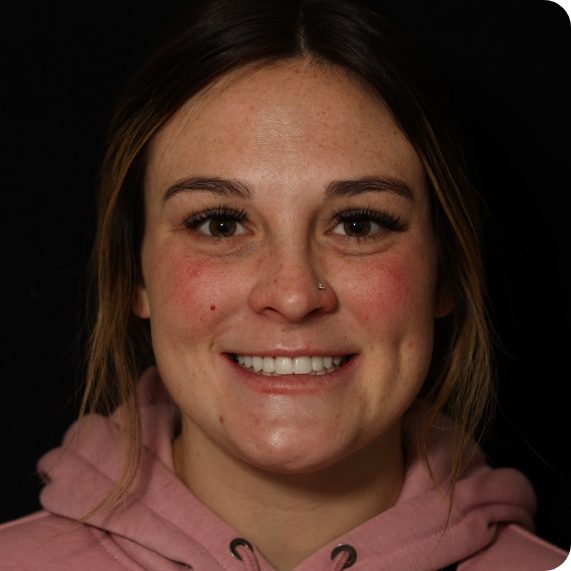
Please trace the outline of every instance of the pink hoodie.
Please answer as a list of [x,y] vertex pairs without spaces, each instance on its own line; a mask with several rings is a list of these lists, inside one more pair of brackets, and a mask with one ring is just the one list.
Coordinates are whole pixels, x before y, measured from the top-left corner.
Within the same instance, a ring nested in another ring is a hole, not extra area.
[[[117,446],[117,426],[114,419],[94,415],[78,421],[68,431],[61,447],[51,451],[39,461],[39,470],[47,482],[41,494],[42,511],[0,526],[0,570],[77,571],[92,570],[115,571],[179,571],[184,568],[199,571],[276,571],[259,552],[238,542],[235,550],[240,559],[232,555],[229,545],[241,535],[195,498],[174,473],[171,449],[176,409],[163,387],[156,369],[151,369],[141,379],[139,396],[143,433],[141,468],[124,504],[110,514],[99,512],[86,524],[77,523],[112,486],[120,461]],[[565,552],[531,534],[535,497],[528,480],[520,473],[511,469],[490,469],[478,454],[467,468],[457,486],[453,512],[447,530],[443,532],[448,513],[448,500],[433,484],[424,464],[408,446],[409,465],[401,495],[394,506],[321,548],[296,567],[294,571],[330,571],[343,569],[349,556],[343,549],[332,559],[332,552],[340,544],[352,546],[356,552],[355,571],[428,571],[455,569],[459,571],[546,571],[559,566],[566,557]],[[450,455],[450,429],[442,429],[434,435],[430,458],[436,480],[444,489],[448,480]],[[414,422],[414,414],[408,414],[405,427]]]

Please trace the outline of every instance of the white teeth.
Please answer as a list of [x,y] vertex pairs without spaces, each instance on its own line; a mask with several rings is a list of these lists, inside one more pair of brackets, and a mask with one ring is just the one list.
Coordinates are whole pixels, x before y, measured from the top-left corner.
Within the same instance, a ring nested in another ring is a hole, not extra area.
[[288,357],[275,357],[275,372],[278,374],[284,375],[292,374],[294,369],[292,359]]
[[264,374],[284,375],[299,374],[315,374],[319,375],[331,372],[339,368],[344,361],[343,357],[322,356],[300,356],[292,357],[281,356],[271,357],[267,356],[235,355],[234,360],[239,364],[245,368],[252,369],[256,372]]
[[316,372],[323,370],[324,366],[322,357],[311,357],[311,360],[312,370]]
[[263,372],[266,373],[273,373],[275,370],[275,362],[274,358],[270,357],[264,357],[263,360]]
[[295,357],[293,360],[294,374],[306,374],[310,373],[312,369],[311,364],[311,358],[307,356],[302,356],[298,357]]

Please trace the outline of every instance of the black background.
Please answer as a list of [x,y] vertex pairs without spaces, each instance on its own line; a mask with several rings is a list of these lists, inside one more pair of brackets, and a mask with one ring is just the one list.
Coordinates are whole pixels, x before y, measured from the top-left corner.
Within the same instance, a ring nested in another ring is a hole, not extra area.
[[[471,178],[488,201],[492,215],[486,227],[487,259],[492,315],[504,348],[498,353],[500,410],[484,446],[495,466],[516,466],[529,476],[538,494],[537,534],[567,549],[571,543],[569,477],[569,385],[571,381],[571,287],[568,268],[571,264],[570,112],[571,34],[568,17],[558,5],[545,1],[392,0],[382,3],[387,16],[437,64],[466,145]],[[78,3],[80,14],[63,7],[27,4],[2,14],[2,207],[2,353],[0,377],[1,459],[0,522],[37,510],[39,483],[34,471],[38,457],[56,444],[75,416],[81,379],[73,365],[82,310],[85,266],[92,237],[95,187],[108,118],[118,92],[150,46],[159,28],[182,2],[161,2],[159,7],[131,1],[112,5]]]

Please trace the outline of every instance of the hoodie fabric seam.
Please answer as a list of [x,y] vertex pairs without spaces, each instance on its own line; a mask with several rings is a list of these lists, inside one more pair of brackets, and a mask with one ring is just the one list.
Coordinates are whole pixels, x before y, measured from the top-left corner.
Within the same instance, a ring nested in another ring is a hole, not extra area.
[[[131,567],[132,560],[127,563],[117,556],[110,547],[106,544],[111,541],[109,534],[107,531],[88,525],[90,531],[98,543],[102,548],[111,558],[125,569],[129,571],[144,571],[144,568],[135,563],[136,567]],[[114,542],[113,549],[122,551],[120,547]],[[98,533],[102,534],[102,537],[97,537]],[[124,556],[127,560],[129,559],[126,554]]]
[[[477,516],[473,513],[469,513],[464,515],[456,522],[451,526],[445,529],[444,532],[438,531],[417,539],[413,542],[401,547],[391,555],[391,559],[399,556],[402,552],[410,549],[423,543],[427,543],[440,534],[444,539],[444,534],[463,524],[467,520]],[[498,523],[493,526],[496,527],[494,537],[484,545],[479,547],[473,552],[462,557],[461,561],[463,562],[468,560],[481,551],[485,549],[492,544],[498,534]],[[434,553],[438,549],[438,545],[434,549]]]
[[[131,489],[128,493],[129,500],[134,500],[142,505],[147,510],[152,513],[157,517],[168,527],[184,535],[188,537],[188,533],[176,523],[170,520],[147,503],[144,494],[141,494]],[[82,455],[73,447],[68,446],[64,448],[65,452],[74,456],[79,461],[99,474],[111,484],[113,484],[114,480],[88,457]],[[203,556],[211,560],[220,566],[223,571],[232,571],[231,567],[228,567],[225,561],[218,556],[218,553],[214,554],[200,541],[196,537],[192,537],[192,541],[203,554]],[[156,461],[169,473],[173,473],[170,467],[162,461],[153,449],[144,443],[141,448],[141,452],[144,452],[149,455],[151,460]],[[96,530],[109,535],[108,531],[98,527],[97,525],[87,524],[90,529],[94,534]],[[109,555],[118,560],[109,550],[106,546],[102,545]],[[141,571],[141,567],[129,571]],[[124,562],[117,561],[127,568]],[[116,532],[111,532],[111,538]],[[126,539],[130,539],[128,536],[122,536]],[[117,549],[121,548],[115,544]],[[118,427],[117,423],[113,424]]]

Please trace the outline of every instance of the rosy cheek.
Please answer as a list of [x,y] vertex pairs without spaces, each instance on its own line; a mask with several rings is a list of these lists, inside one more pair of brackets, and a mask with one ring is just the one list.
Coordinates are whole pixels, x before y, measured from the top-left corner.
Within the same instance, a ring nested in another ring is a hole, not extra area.
[[431,297],[428,293],[431,289],[430,273],[421,260],[403,255],[385,256],[372,260],[366,264],[361,264],[358,270],[349,277],[351,297],[356,315],[365,322],[378,323],[400,322],[419,310]]
[[229,305],[229,293],[237,291],[235,276],[222,264],[196,259],[182,258],[174,256],[162,260],[160,274],[159,293],[161,305],[173,317],[175,322],[184,323],[187,327],[189,323],[206,322],[219,317]]

